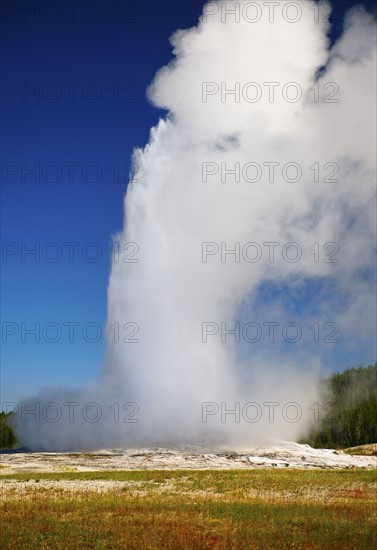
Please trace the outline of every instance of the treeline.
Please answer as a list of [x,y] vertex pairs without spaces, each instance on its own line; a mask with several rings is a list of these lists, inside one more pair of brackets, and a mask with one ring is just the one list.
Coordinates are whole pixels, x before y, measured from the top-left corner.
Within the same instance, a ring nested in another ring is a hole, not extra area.
[[7,420],[11,413],[0,412],[0,449],[7,449],[15,447],[17,442],[16,438],[10,426],[8,425]]
[[310,435],[303,442],[318,448],[344,448],[377,442],[377,364],[365,367],[350,368],[341,373],[337,373],[322,381],[323,398],[326,408],[322,416],[312,428]]

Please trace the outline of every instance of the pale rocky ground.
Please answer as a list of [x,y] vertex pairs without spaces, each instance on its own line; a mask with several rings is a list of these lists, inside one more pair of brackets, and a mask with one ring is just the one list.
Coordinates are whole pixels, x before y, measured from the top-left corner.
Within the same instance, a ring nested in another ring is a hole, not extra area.
[[[1,474],[60,472],[108,471],[127,470],[187,470],[191,470],[270,469],[277,468],[306,470],[304,469],[377,469],[377,456],[352,456],[341,451],[314,449],[308,446],[291,443],[266,448],[242,449],[229,449],[225,448],[210,449],[187,447],[173,448],[114,450],[104,450],[93,453],[45,453],[14,452],[1,454],[0,483],[0,499],[10,498],[35,499],[39,494],[42,498],[45,491],[59,499],[63,491],[65,495],[83,495],[87,493],[108,493],[142,498],[156,493],[169,495],[178,492],[192,499],[202,496],[202,491],[185,490],[185,478],[169,479],[157,484],[152,480],[127,481],[109,480],[89,480],[47,479],[22,481],[9,479],[1,480]],[[320,487],[302,489],[299,495],[301,499],[328,501],[341,498],[344,493],[348,499],[351,491],[357,496],[360,487],[348,484],[338,488],[339,495],[334,493],[334,488]],[[298,497],[297,493],[280,493],[267,490],[250,490],[248,497],[269,500],[273,498],[293,499]],[[363,489],[377,493],[377,482]],[[367,452],[377,453],[377,445],[371,445]],[[222,499],[223,495],[213,492],[210,497]]]
[[[0,454],[1,474],[36,472],[70,472],[125,470],[168,470],[237,469],[266,468],[312,469],[317,468],[323,469],[360,468],[373,469],[377,468],[377,456],[367,456],[351,455],[341,451],[322,449],[314,449],[307,445],[292,443],[288,442],[266,448],[235,448],[219,447],[215,449],[198,447],[160,448],[117,450],[104,450],[88,453],[9,452]],[[377,444],[372,446],[372,452],[377,452]]]
[[[209,487],[193,490],[190,485],[189,470],[186,477],[169,479],[159,482],[144,479],[135,481],[101,480],[70,480],[64,479],[48,480],[44,479],[38,480],[31,479],[27,481],[8,480],[0,481],[0,501],[15,498],[25,500],[34,500],[39,497],[43,499],[44,495],[55,498],[58,502],[62,497],[82,498],[91,493],[104,494],[109,493],[120,498],[125,497],[147,498],[163,495],[167,498],[172,495],[185,495],[187,499],[194,500],[198,498],[209,497],[220,500],[236,498],[240,495],[225,495],[216,491],[216,487]],[[319,485],[295,488],[294,490],[249,487],[246,491],[241,488],[241,493],[250,500],[259,499],[270,501],[282,500],[287,501],[301,500],[327,502],[338,502],[343,499],[359,498],[362,492],[363,497],[376,500],[377,490],[377,482],[362,484],[345,480],[342,484],[335,486]]]

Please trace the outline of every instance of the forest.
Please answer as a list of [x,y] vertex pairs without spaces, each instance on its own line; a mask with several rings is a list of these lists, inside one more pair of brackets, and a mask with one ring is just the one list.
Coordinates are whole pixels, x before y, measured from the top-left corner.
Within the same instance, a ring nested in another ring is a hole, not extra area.
[[341,373],[336,373],[321,381],[323,401],[326,412],[313,426],[308,438],[302,441],[316,448],[344,448],[373,443],[377,443],[377,363],[365,367],[361,366],[347,369]]

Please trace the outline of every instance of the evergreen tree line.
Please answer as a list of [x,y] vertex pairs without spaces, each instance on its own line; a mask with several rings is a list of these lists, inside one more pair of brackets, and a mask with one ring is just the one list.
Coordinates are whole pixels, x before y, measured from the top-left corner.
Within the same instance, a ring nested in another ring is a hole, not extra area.
[[7,449],[15,447],[17,441],[15,436],[10,426],[8,425],[7,420],[11,413],[0,412],[0,449]]
[[325,414],[312,428],[309,436],[304,442],[316,448],[346,448],[366,444],[377,443],[377,364],[366,367],[347,368],[344,372],[334,374],[321,382],[323,395],[326,406]]

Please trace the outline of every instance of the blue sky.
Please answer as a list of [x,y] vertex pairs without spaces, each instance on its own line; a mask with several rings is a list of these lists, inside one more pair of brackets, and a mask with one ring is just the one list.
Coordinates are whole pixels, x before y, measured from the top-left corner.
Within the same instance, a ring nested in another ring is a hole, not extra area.
[[[127,184],[131,152],[135,146],[142,146],[148,141],[149,131],[163,113],[149,104],[144,93],[156,71],[171,59],[171,47],[167,39],[174,30],[195,25],[201,10],[202,0],[119,2],[105,2],[96,0],[92,11],[83,11],[88,2],[72,2],[72,11],[65,10],[66,2],[54,2],[63,7],[55,22],[50,2],[5,2],[2,14],[2,178],[2,267],[1,314],[3,333],[0,402],[17,401],[45,386],[57,385],[75,387],[99,373],[104,352],[104,340],[95,336],[95,328],[105,326],[111,237],[123,227],[123,199]],[[329,364],[335,369],[373,360],[361,350],[345,353],[329,351]],[[354,5],[353,1],[336,1],[334,7],[332,39],[339,34],[345,8]],[[35,335],[24,332],[37,324],[46,331],[38,342]],[[69,322],[77,323],[74,341],[69,342]],[[54,343],[56,325],[63,331]],[[38,7],[36,14],[29,11],[31,4]],[[37,245],[37,254],[26,252]]]

